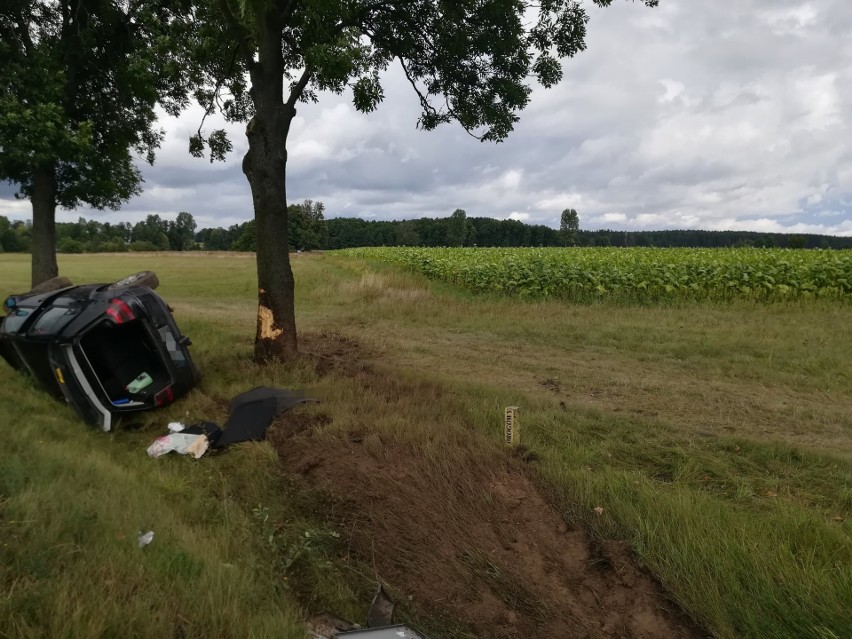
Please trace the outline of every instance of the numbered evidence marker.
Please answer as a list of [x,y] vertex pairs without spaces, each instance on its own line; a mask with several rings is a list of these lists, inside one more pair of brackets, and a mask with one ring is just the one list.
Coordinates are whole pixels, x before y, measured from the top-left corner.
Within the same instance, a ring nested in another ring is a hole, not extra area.
[[517,406],[510,406],[505,408],[505,444],[508,446],[513,446],[520,443],[520,426],[518,413],[519,409]]

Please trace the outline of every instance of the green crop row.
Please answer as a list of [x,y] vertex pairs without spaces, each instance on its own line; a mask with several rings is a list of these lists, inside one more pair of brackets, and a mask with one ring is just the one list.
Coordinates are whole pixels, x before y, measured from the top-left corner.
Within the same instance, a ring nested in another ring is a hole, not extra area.
[[556,297],[580,301],[604,297],[613,297],[649,302],[665,300],[713,300],[744,299],[773,300],[821,297],[852,300],[852,252],[844,251],[736,248],[732,249],[594,248],[382,248],[344,249],[345,255],[401,264],[428,277],[452,283],[477,292],[495,292],[539,298]]

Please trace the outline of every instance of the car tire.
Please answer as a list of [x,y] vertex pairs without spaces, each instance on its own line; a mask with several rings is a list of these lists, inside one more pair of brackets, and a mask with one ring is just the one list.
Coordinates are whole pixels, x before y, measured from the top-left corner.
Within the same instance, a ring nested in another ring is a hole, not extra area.
[[42,294],[73,286],[72,282],[69,278],[62,276],[58,276],[53,278],[52,278],[45,281],[32,288],[27,294],[28,295]]
[[155,272],[151,271],[143,271],[128,276],[108,286],[106,290],[113,290],[131,286],[145,286],[153,290],[159,286],[159,280]]

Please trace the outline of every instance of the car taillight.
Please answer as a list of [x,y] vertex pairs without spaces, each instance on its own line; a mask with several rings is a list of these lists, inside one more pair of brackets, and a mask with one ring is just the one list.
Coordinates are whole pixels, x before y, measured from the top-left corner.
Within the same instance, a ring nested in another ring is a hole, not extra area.
[[121,324],[135,319],[135,316],[128,304],[118,298],[111,300],[110,305],[106,310],[106,314],[110,316],[114,320],[116,324]]
[[156,407],[159,407],[171,403],[174,399],[174,394],[172,388],[169,386],[160,391],[156,394],[154,398]]

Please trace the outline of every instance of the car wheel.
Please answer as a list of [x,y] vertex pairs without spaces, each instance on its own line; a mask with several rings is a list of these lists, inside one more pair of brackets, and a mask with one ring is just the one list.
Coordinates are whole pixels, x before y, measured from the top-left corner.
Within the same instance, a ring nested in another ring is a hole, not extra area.
[[72,282],[69,278],[62,276],[58,276],[47,280],[32,288],[26,295],[48,293],[57,290],[73,286]]
[[108,286],[106,290],[113,290],[130,286],[145,286],[153,290],[159,286],[159,280],[156,274],[152,271],[143,271],[128,276]]

